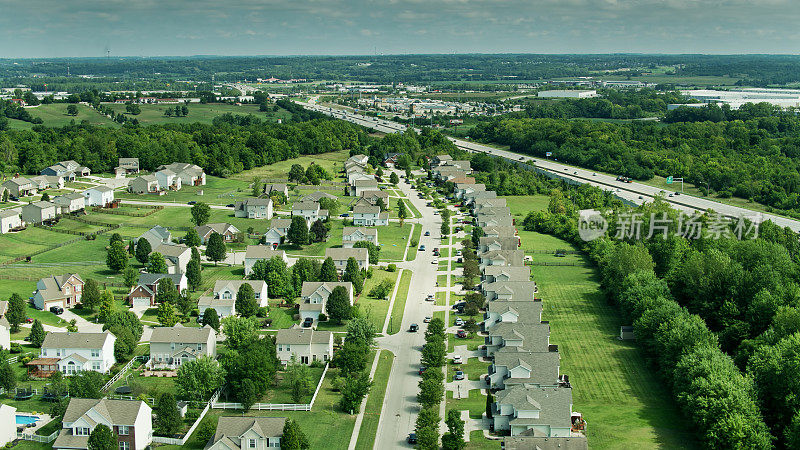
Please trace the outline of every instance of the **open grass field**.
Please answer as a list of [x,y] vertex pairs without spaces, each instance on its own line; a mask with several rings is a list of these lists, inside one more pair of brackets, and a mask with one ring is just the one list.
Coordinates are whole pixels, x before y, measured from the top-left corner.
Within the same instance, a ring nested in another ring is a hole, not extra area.
[[395,356],[393,353],[387,350],[381,350],[378,365],[373,380],[373,386],[370,390],[366,405],[364,417],[362,421],[356,446],[356,450],[372,450],[374,445],[382,407],[389,377]]
[[[454,399],[452,391],[446,391],[446,409],[468,410],[471,418],[480,418],[486,410],[486,396],[479,390],[475,389],[469,391],[469,397],[464,399]],[[452,378],[448,373],[448,380]],[[499,449],[499,442],[497,447]]]
[[0,262],[11,260],[17,257],[29,255],[34,252],[51,247],[56,244],[68,241],[78,236],[54,232],[34,227],[29,227],[20,232],[10,233],[0,235]]
[[529,196],[502,196],[505,200],[514,218],[523,219],[531,211],[542,210],[546,209],[549,203],[549,197],[544,195],[531,195]]
[[344,162],[349,156],[349,151],[343,149],[342,151],[303,156],[265,166],[254,168],[232,176],[232,179],[243,181],[250,183],[254,177],[258,177],[268,179],[279,179],[286,180],[291,166],[297,163],[306,168],[312,163],[319,165],[334,176],[334,181],[342,181],[340,172],[344,166]]
[[[117,127],[121,126],[87,105],[77,104],[78,112],[77,116],[71,116],[66,114],[67,104],[63,103],[54,103],[46,105],[43,104],[35,107],[26,109],[32,117],[37,117],[42,119],[43,125],[53,127],[59,127],[69,125],[73,120],[77,125],[87,120],[90,124]],[[14,119],[12,122],[21,122]]]
[[[134,117],[143,125],[151,124],[192,123],[198,122],[206,124],[211,124],[214,118],[227,113],[238,115],[252,114],[263,120],[276,123],[277,119],[287,120],[291,115],[286,111],[280,108],[275,112],[259,112],[259,105],[251,104],[236,105],[232,104],[207,104],[191,103],[187,105],[189,113],[186,117],[165,117],[165,111],[170,108],[174,110],[175,104],[147,105],[139,105],[142,113],[129,117]],[[117,113],[125,113],[126,104],[103,104],[109,106]],[[62,104],[60,108],[64,109],[66,106]]]
[[183,186],[177,191],[169,191],[165,195],[143,194],[136,194],[119,191],[115,194],[117,198],[143,201],[162,202],[172,202],[186,204],[190,201],[196,201],[214,205],[226,205],[252,196],[251,180],[245,181],[239,179],[221,178],[208,175],[204,186]]

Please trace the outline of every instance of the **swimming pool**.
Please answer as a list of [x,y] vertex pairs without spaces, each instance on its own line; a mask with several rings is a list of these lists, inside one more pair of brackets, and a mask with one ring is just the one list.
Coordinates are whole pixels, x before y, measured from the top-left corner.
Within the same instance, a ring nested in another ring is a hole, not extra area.
[[40,418],[36,416],[26,415],[16,415],[16,424],[19,425],[25,425],[29,424],[34,423],[40,419]]

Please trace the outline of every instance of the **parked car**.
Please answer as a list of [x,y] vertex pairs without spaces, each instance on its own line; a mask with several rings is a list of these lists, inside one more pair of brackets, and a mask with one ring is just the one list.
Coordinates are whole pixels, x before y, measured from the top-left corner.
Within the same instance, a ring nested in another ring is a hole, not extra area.
[[419,247],[419,251],[425,251],[425,245],[420,245]]
[[456,309],[460,307],[462,308],[464,307],[466,303],[463,301],[459,302],[458,302],[453,305],[452,309]]
[[51,306],[49,309],[49,311],[57,315],[63,314],[64,310],[62,307],[58,306]]
[[432,319],[431,316],[426,316],[423,321],[425,323],[430,323]]
[[454,381],[464,380],[465,378],[464,372],[459,370],[455,372],[453,377]]
[[425,366],[421,366],[418,370],[418,374],[421,376],[426,371],[426,367]]
[[28,316],[25,320],[26,323],[33,323],[34,321],[34,319],[29,317]]
[[458,331],[457,329],[456,336],[458,338],[465,339],[467,338],[467,334],[465,330],[461,329],[459,329]]
[[461,355],[454,355],[452,359],[452,363],[455,364],[462,364],[462,359]]
[[454,324],[455,326],[459,326],[459,327],[463,326],[465,322],[464,321],[461,317],[455,319]]
[[427,300],[432,301],[434,300],[434,294],[429,294],[428,293]]
[[407,438],[407,443],[413,445],[415,445],[417,442],[417,437],[415,433],[410,433]]
[[302,326],[305,328],[308,328],[312,326],[313,324],[314,319],[311,317],[306,317],[303,322]]
[[413,323],[410,325],[409,332],[417,332],[419,328],[418,324],[414,323]]
[[349,217],[349,213],[342,213],[344,214],[340,214],[340,217],[344,218]]
[[235,204],[231,203],[231,204],[226,205],[226,207],[233,208],[235,207]]
[[[433,260],[432,263],[433,265],[437,265],[438,264],[438,260]],[[437,254],[436,256],[438,256]]]

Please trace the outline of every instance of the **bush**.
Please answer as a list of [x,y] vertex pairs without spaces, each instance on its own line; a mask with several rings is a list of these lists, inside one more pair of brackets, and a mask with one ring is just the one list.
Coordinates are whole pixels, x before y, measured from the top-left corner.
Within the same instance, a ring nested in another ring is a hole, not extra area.
[[13,343],[13,341],[10,345],[10,349],[11,353],[21,353],[22,351],[21,345],[18,343]]
[[417,247],[418,245],[418,241],[416,239],[412,239],[410,243],[410,246],[413,247]]
[[322,313],[321,312],[318,318],[318,319],[320,322],[324,322],[328,320],[328,318],[326,314]]
[[264,318],[268,316],[268,313],[269,311],[267,307],[262,307],[258,309],[256,315],[258,316],[256,317]]
[[386,269],[387,272],[394,272],[398,269],[397,268],[396,264],[389,264]]
[[292,317],[294,321],[300,320],[300,315],[298,314],[293,314]]
[[192,317],[198,317],[199,315],[199,310],[196,308],[195,308],[191,310],[190,315]]
[[311,362],[310,367],[313,368],[323,368],[324,366],[324,364],[322,360],[315,360]]
[[202,443],[208,442],[212,438],[216,432],[216,424],[214,420],[210,417],[206,417],[198,426],[196,432],[196,436],[198,441]]

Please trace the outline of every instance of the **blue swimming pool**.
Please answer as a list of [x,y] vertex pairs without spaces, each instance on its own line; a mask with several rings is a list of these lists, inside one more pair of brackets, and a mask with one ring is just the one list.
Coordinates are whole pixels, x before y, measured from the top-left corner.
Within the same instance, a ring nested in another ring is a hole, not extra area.
[[35,416],[27,415],[16,415],[16,424],[19,425],[25,425],[29,424],[34,423],[39,420],[39,417]]

